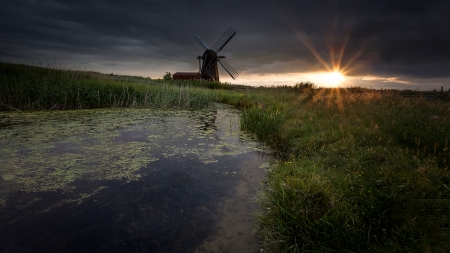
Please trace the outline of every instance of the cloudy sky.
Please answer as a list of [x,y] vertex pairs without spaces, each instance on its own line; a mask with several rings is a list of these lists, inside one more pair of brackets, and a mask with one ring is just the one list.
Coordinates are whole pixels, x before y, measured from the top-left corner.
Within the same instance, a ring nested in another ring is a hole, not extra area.
[[294,84],[303,81],[311,81],[321,86],[337,85],[336,80],[326,72],[339,71],[346,76],[338,85],[343,86],[355,86],[416,89],[450,88],[450,0],[417,1],[379,0],[225,0],[218,1],[207,0],[145,0],[112,1],[100,0],[66,0],[62,1],[30,0],[1,0],[0,5],[0,61],[9,62],[48,65],[64,68],[100,71],[104,73],[126,74],[160,78],[167,72],[190,71],[194,72],[198,70],[197,56],[204,52],[194,43],[192,33],[196,33],[211,47],[230,25],[238,32],[221,52],[234,69],[241,74],[235,81],[220,67],[221,81],[239,84],[260,85]]

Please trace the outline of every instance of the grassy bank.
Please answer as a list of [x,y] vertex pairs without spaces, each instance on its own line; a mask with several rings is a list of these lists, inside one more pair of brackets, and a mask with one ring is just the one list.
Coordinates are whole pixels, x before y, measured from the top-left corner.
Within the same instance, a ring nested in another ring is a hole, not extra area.
[[424,98],[403,98],[396,92],[383,92],[359,88],[339,89],[317,89],[307,82],[294,87],[238,89],[232,86],[216,83],[165,81],[74,71],[66,71],[0,63],[0,109],[5,110],[35,110],[114,107],[202,108],[215,101],[226,103],[243,109],[241,120],[242,128],[254,133],[257,137],[278,151],[280,162],[271,169],[258,200],[262,209],[257,215],[259,232],[266,252],[450,252],[450,174],[449,170],[450,160],[450,104],[446,101],[429,101]]
[[450,138],[450,108],[448,102],[427,101],[423,99],[406,99],[372,90],[332,89],[310,90],[304,93],[287,89],[279,92],[277,101],[272,100],[247,110],[242,115],[242,127],[253,132],[260,138],[279,150],[283,159],[270,173],[259,199],[262,208],[258,216],[259,230],[266,248],[273,252],[449,252],[450,179],[448,142]]
[[201,88],[213,85],[212,89],[219,85],[196,82],[177,81],[165,81],[133,77],[108,75],[92,72],[65,70],[13,64],[0,63],[0,110],[40,110],[123,107],[165,108],[169,107],[184,108],[203,108],[216,100],[213,90]]

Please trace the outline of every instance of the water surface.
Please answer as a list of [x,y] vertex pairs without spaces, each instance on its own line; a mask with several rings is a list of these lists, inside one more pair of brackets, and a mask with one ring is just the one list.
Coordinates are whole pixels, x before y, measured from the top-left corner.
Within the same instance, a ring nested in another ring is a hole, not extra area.
[[252,212],[258,207],[253,201],[268,162],[268,156],[259,143],[253,140],[239,130],[238,112],[223,105],[217,105],[214,109],[198,111],[162,111],[142,109],[93,110],[21,113],[0,113],[0,232],[2,236],[0,243],[0,252],[259,252],[257,237],[254,233]]

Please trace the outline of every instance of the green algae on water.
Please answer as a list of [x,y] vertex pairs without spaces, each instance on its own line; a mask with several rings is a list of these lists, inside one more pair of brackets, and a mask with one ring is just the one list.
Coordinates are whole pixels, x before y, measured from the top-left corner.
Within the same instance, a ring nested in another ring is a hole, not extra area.
[[239,131],[239,122],[238,111],[222,105],[217,105],[213,108],[195,111],[183,110],[125,109],[104,109],[37,112],[0,112],[0,159],[4,162],[0,163],[0,179],[2,183],[0,187],[0,204],[5,204],[10,193],[19,191],[30,192],[67,191],[75,180],[111,180],[138,181],[142,176],[140,170],[149,166],[160,158],[197,157],[204,165],[217,162],[216,157],[240,154],[256,150],[262,150],[261,146],[249,136]]

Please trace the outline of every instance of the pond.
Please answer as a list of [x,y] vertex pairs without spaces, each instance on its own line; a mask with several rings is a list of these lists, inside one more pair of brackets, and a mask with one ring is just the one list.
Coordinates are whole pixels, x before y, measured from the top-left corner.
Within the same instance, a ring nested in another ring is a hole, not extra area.
[[254,200],[269,164],[270,152],[239,129],[239,112],[220,103],[208,110],[190,111],[186,110],[106,109],[35,112],[0,112],[0,228],[0,252],[260,252],[252,214],[258,208]]

